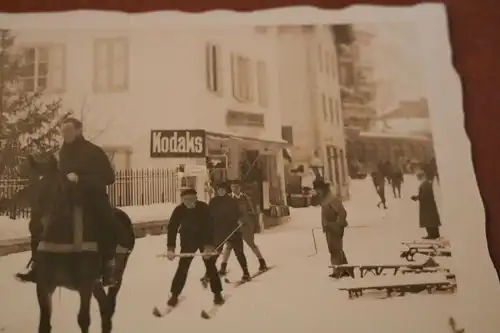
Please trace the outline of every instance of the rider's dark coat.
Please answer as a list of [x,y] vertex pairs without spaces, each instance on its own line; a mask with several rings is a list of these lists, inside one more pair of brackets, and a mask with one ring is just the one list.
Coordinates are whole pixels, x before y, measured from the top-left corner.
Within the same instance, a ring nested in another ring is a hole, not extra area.
[[102,149],[83,138],[79,138],[70,144],[64,143],[59,153],[59,168],[64,176],[73,172],[79,176],[77,184],[68,183],[72,210],[72,223],[68,223],[67,219],[63,219],[59,222],[49,220],[35,214],[32,219],[31,227],[33,236],[40,239],[38,251],[60,252],[97,251],[97,243],[101,246],[102,242],[112,242],[113,224],[112,212],[105,186],[112,184],[115,179],[114,172],[108,157]]

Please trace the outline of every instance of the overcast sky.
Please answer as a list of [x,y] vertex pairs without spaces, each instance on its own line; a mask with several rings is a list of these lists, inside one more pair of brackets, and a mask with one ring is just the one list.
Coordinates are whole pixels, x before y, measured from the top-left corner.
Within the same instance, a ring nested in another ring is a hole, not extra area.
[[379,24],[362,25],[356,26],[363,30],[372,32],[375,36],[369,49],[376,72],[377,80],[385,83],[385,89],[393,91],[390,95],[393,103],[400,100],[413,99],[418,99],[425,96],[422,68],[420,57],[421,51],[419,45],[419,37],[414,25],[412,24],[383,23]]

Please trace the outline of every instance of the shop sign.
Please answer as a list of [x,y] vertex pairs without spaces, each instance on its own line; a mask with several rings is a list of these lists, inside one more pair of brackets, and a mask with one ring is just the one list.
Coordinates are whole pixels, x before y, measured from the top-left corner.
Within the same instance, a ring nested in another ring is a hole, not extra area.
[[204,130],[151,130],[150,153],[150,157],[155,158],[204,158],[206,155],[206,134]]

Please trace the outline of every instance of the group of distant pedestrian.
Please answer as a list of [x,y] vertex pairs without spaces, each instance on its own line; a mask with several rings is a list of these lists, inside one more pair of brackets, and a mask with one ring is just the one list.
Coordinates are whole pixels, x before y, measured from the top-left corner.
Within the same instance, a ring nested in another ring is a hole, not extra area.
[[[321,209],[321,222],[330,255],[330,261],[332,266],[347,264],[347,260],[346,255],[343,249],[343,243],[344,229],[348,226],[347,219],[347,212],[343,205],[342,200],[335,195],[330,189],[330,185],[319,177],[313,182],[314,190],[319,198]],[[411,199],[419,203],[419,226],[426,229],[427,235],[421,238],[432,240],[441,238],[439,228],[441,224],[433,187],[434,180],[440,182],[434,157],[430,162],[420,164],[419,167],[413,170],[420,183],[417,194],[412,196]],[[372,181],[380,200],[376,207],[380,208],[387,209],[387,204],[385,192],[386,182],[391,186],[393,193],[395,199],[401,199],[401,189],[404,182],[404,175],[408,170],[408,165],[401,163],[392,164],[388,161],[383,162],[381,161],[371,173]],[[345,272],[341,271],[335,271],[330,276],[334,278],[341,278]]]

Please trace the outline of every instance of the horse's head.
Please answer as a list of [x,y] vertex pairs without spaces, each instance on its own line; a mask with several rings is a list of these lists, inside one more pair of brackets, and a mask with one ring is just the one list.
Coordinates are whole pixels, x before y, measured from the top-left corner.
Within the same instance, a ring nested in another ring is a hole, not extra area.
[[63,179],[58,169],[58,163],[54,156],[37,156],[29,155],[25,160],[21,167],[24,171],[23,176],[27,178],[28,182],[24,188],[18,191],[13,195],[8,197],[0,198],[0,212],[6,211],[15,207],[20,208],[33,207],[39,200],[39,198],[44,196],[47,193],[52,193],[55,191],[50,191],[51,186],[50,183],[57,184],[62,183]]

